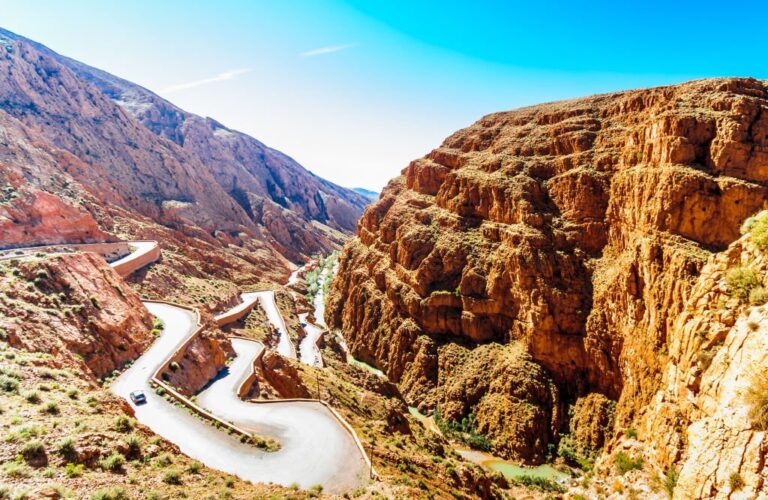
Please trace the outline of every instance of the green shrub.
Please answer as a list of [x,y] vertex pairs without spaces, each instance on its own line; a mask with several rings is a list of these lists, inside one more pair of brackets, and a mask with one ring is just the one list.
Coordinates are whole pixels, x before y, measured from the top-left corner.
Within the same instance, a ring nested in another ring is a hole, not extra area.
[[742,224],[739,231],[741,235],[745,235],[745,234],[749,233],[753,226],[756,221],[755,217],[748,217]]
[[178,363],[174,361],[170,363],[169,368],[172,370],[170,371],[176,372],[180,367],[179,363]]
[[747,228],[751,235],[751,239],[754,245],[759,249],[763,251],[768,251],[768,217],[764,216],[757,220],[754,220]]
[[53,402],[54,401],[50,401],[45,404],[41,410],[43,412],[51,415],[55,415],[59,414],[59,409],[57,403]]
[[768,375],[761,372],[755,372],[750,379],[750,383],[745,395],[745,399],[749,407],[749,416],[753,426],[759,430],[768,430]]
[[174,485],[179,485],[182,483],[181,478],[181,474],[178,470],[174,469],[170,469],[165,472],[162,479],[164,483]]
[[0,375],[0,390],[7,392],[18,392],[18,382],[17,380],[6,375]]
[[121,416],[116,417],[113,425],[113,429],[118,432],[127,433],[133,429],[133,421],[129,417]]
[[101,307],[100,305],[97,297],[93,295],[89,296],[89,299],[92,304],[96,309],[100,309]]
[[735,472],[730,475],[729,480],[730,492],[734,492],[739,490],[745,486],[745,482],[740,474]]
[[560,441],[559,446],[557,451],[558,455],[565,459],[569,464],[578,466],[582,470],[589,473],[594,467],[595,452],[593,450],[583,449],[575,444],[570,435],[565,435]]
[[677,470],[672,467],[666,470],[662,484],[669,498],[672,499],[674,496],[674,490],[676,487],[679,476]]
[[56,448],[57,452],[64,457],[73,457],[76,453],[76,447],[74,441],[71,437],[66,437],[57,443]]
[[126,500],[129,498],[124,489],[119,487],[111,487],[105,489],[99,490],[95,492],[90,496],[90,500]]
[[42,442],[35,440],[27,443],[22,447],[21,452],[22,457],[27,461],[30,461],[41,457],[45,455],[45,448]]
[[31,474],[29,468],[25,465],[16,461],[10,461],[5,463],[2,467],[4,473],[10,477],[15,478],[22,478],[27,477]]
[[491,449],[491,444],[487,437],[477,431],[475,427],[475,421],[472,411],[459,422],[446,420],[442,419],[439,408],[435,412],[434,417],[435,423],[444,435],[460,439],[471,447],[487,451]]
[[751,267],[745,265],[732,268],[727,272],[725,277],[729,295],[737,298],[741,301],[747,301],[752,290],[761,285],[761,281],[758,275]]
[[632,428],[628,428],[624,430],[624,434],[626,438],[631,439],[637,439],[638,435],[636,429]]
[[535,488],[546,492],[563,493],[565,492],[565,488],[557,482],[550,479],[525,474],[511,480],[512,484],[521,485],[530,488]]
[[134,434],[132,434],[126,438],[125,443],[128,449],[129,456],[140,456],[142,447],[143,444],[141,438]]
[[324,489],[322,484],[315,484],[308,489],[308,493],[310,497],[316,497],[320,495]]
[[628,455],[625,452],[621,451],[616,454],[615,461],[616,468],[620,475],[623,475],[632,470],[641,470],[643,467],[643,461],[642,457],[637,457],[633,458]]
[[768,289],[762,286],[757,286],[750,291],[748,299],[751,305],[762,305],[768,302]]
[[166,453],[161,453],[155,460],[155,465],[158,467],[166,467],[172,464],[174,462],[173,461],[170,455]]
[[200,462],[194,461],[192,462],[191,462],[187,468],[187,471],[193,474],[198,474],[202,468],[202,464]]
[[30,392],[24,394],[24,397],[27,402],[34,404],[38,404],[42,401],[38,393],[34,391],[30,391]]
[[65,467],[65,475],[69,478],[74,478],[81,477],[83,473],[84,468],[82,464],[67,463]]
[[121,453],[114,452],[107,457],[101,460],[99,464],[103,470],[115,472],[122,470],[123,467],[126,461],[125,457]]

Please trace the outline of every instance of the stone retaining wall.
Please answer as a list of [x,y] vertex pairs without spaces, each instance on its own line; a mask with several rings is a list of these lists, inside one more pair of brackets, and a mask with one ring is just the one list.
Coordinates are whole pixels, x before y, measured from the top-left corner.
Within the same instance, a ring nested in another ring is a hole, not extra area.
[[112,266],[121,277],[124,277],[145,266],[159,260],[161,254],[160,245],[155,241],[142,243],[153,243],[153,246],[148,250],[144,252],[138,250],[126,258]]
[[[264,400],[250,400],[249,403],[254,404],[275,404],[295,402],[308,402],[320,404],[327,408],[338,422],[353,439],[364,459],[374,477],[379,477],[373,468],[371,460],[357,434],[354,429],[339,412],[326,402],[320,399],[304,398],[288,398],[286,399]],[[266,350],[265,346],[260,342],[255,340],[237,336],[229,337],[256,343],[261,345],[261,350],[254,359],[252,364],[251,373],[241,384],[237,391],[238,397],[242,399],[247,396],[251,386],[257,377],[257,364],[263,368],[263,356]]]

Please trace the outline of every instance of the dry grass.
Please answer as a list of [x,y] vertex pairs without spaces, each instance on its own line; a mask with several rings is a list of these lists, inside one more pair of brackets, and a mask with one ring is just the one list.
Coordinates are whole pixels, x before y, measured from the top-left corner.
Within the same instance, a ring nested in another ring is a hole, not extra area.
[[749,417],[754,427],[760,430],[768,430],[768,375],[761,372],[756,372],[751,376],[750,385],[745,394],[745,400],[749,407]]
[[727,272],[725,277],[729,294],[743,302],[748,300],[752,291],[762,285],[759,275],[748,265],[742,265],[731,269]]
[[[185,494],[190,498],[219,498],[219,492],[225,489],[235,498],[303,498],[305,494],[277,486],[261,484],[253,485],[224,473],[205,467],[179,452],[174,446],[155,435],[149,429],[124,416],[122,403],[104,388],[93,385],[81,374],[49,367],[50,357],[42,353],[29,353],[12,348],[0,341],[0,375],[13,382],[11,391],[4,391],[0,396],[0,449],[8,450],[10,458],[0,465],[0,484],[13,484],[7,490],[7,498],[21,498],[22,491],[33,491],[53,483],[66,484],[71,498],[180,498]],[[152,462],[159,456],[167,456],[178,470],[173,474],[167,474],[168,469],[155,467]],[[27,397],[42,385],[47,384],[50,390],[39,393],[43,402]],[[55,405],[56,411],[40,411],[50,405]],[[94,456],[85,460],[84,450]],[[112,495],[118,491],[124,492],[122,497]],[[55,375],[55,383],[50,382],[50,375]],[[81,396],[72,399],[74,391]]]
[[754,220],[747,226],[745,222],[745,226],[751,235],[751,240],[756,247],[763,251],[768,251],[768,217],[761,217],[760,219]]

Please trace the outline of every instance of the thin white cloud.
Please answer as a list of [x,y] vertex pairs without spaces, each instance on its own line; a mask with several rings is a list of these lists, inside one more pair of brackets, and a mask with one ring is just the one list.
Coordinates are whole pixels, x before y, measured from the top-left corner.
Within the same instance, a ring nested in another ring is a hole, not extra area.
[[243,74],[250,72],[250,69],[236,69],[221,73],[213,77],[174,85],[166,88],[160,91],[161,94],[167,94],[179,91],[193,88],[217,82],[231,80]]
[[299,55],[302,57],[313,57],[337,52],[351,48],[356,46],[358,44],[345,44],[341,45],[337,45],[322,47],[314,49],[304,52]]

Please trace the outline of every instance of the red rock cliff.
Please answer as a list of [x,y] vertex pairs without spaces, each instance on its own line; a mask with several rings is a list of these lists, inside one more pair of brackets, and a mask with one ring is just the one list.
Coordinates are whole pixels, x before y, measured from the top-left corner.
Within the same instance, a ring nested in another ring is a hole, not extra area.
[[[326,313],[327,324],[342,329],[353,354],[383,369],[412,403],[446,412],[445,418],[458,419],[473,411],[478,428],[490,437],[497,452],[537,462],[565,425],[564,406],[594,391],[618,401],[615,426],[621,428],[633,420],[658,390],[666,360],[671,326],[681,312],[706,259],[738,238],[741,221],[765,206],[768,172],[768,87],[754,79],[716,79],[560,102],[489,115],[448,138],[440,147],[409,165],[383,192],[380,200],[366,210],[358,226],[358,237],[345,247]],[[496,344],[504,351],[489,358],[489,346]],[[461,376],[463,389],[450,382]],[[497,374],[500,362],[511,368]],[[487,378],[504,377],[501,384]]]
[[152,318],[138,297],[100,256],[90,253],[61,255],[52,257],[0,261],[0,332],[11,346],[33,352],[49,353],[59,366],[72,366],[96,378],[103,377],[141,355],[155,338],[151,333]]

